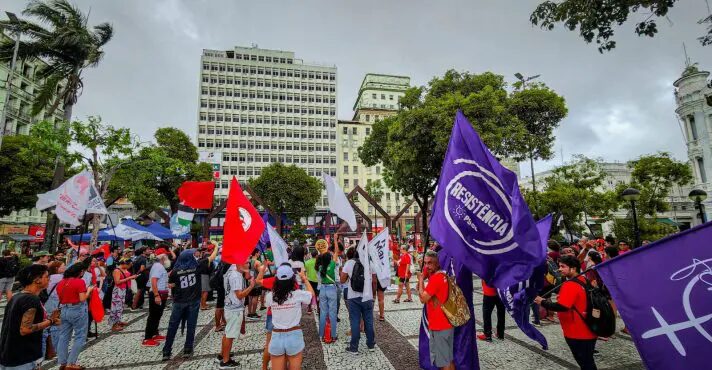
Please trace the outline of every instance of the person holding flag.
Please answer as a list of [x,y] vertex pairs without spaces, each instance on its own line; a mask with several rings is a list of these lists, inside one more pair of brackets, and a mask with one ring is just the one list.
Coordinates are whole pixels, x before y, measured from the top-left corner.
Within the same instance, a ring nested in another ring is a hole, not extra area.
[[[455,370],[453,350],[454,340],[454,329],[443,312],[442,305],[448,298],[448,282],[444,271],[441,270],[437,252],[433,250],[429,250],[425,253],[424,260],[424,273],[417,272],[418,280],[417,288],[421,303],[426,304],[426,313],[428,322],[430,358],[431,364],[436,367],[443,370]],[[428,279],[427,287],[424,284],[424,279]]]
[[347,306],[349,311],[349,315],[351,332],[351,339],[346,351],[357,355],[360,338],[360,323],[363,319],[367,340],[367,347],[370,352],[375,351],[375,334],[373,324],[373,285],[375,282],[371,274],[368,252],[366,249],[367,245],[367,236],[365,230],[352,259],[346,262],[341,272],[340,281],[344,283],[348,282],[348,289]]

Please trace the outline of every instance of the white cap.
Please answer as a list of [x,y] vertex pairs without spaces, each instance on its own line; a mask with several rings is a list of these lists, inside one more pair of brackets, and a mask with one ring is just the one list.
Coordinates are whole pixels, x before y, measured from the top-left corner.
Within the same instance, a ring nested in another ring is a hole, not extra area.
[[292,270],[291,266],[287,265],[283,265],[279,266],[276,272],[276,276],[278,280],[287,280],[291,279],[294,275],[294,271]]

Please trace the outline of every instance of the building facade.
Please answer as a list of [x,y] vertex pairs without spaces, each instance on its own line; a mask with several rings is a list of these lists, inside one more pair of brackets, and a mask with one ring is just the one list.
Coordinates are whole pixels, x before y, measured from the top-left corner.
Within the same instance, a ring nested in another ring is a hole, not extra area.
[[[337,71],[336,66],[328,66],[305,62],[296,58],[293,52],[237,46],[232,50],[204,50],[201,57],[197,141],[198,151],[211,153],[219,159],[213,165],[216,172],[216,200],[223,200],[227,197],[230,177],[235,176],[241,181],[259,176],[263,168],[273,163],[293,164],[305,169],[309,175],[319,178],[323,172],[337,177],[336,117]],[[325,195],[316,208],[325,208],[326,202]]]
[[[674,94],[677,107],[676,112],[686,143],[688,156],[695,178],[694,188],[703,190],[708,193],[709,198],[712,197],[712,81],[708,80],[711,72],[699,70],[695,65],[688,65],[680,78],[673,83],[675,90]],[[712,216],[712,207],[708,198],[705,205],[706,220],[710,220]],[[695,219],[699,222],[699,216]]]
[[[31,110],[32,103],[42,83],[36,76],[37,72],[47,64],[40,60],[23,61],[18,59],[13,72],[10,88],[10,94],[7,106],[2,105],[8,93],[7,88],[7,82],[10,75],[10,62],[0,65],[0,111],[6,110],[4,124],[0,122],[0,130],[4,130],[3,135],[28,135],[31,127],[36,122],[45,121],[55,122],[63,120],[63,110],[59,106],[51,115],[44,110],[33,116]],[[0,218],[0,223],[25,224],[42,223],[46,222],[46,213],[33,209],[16,211],[5,217]],[[0,39],[5,41],[11,38],[0,30]]]

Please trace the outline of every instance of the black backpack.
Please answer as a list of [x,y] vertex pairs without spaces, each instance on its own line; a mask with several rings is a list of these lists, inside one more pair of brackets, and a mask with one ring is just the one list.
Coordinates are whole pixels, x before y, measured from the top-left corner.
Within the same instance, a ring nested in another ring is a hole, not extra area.
[[18,259],[15,257],[10,258],[0,257],[2,260],[2,265],[0,269],[0,277],[7,278],[15,277],[19,270],[19,266]]
[[211,290],[215,290],[224,289],[224,275],[227,271],[229,269],[230,265],[220,262],[218,266],[214,270],[209,282]]
[[356,292],[363,292],[364,288],[365,276],[365,272],[364,267],[359,260],[356,260],[352,273],[350,284],[352,290]]
[[587,279],[585,284],[577,279],[573,279],[572,281],[582,286],[586,294],[587,299],[586,318],[578,310],[574,309],[593,333],[600,337],[609,337],[616,333],[616,322],[615,313],[608,299],[601,288],[592,286]]

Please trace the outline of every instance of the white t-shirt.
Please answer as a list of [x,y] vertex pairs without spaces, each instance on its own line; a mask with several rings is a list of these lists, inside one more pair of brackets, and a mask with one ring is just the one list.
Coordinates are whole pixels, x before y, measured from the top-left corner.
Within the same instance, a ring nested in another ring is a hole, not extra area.
[[351,287],[351,277],[355,264],[355,259],[349,259],[344,265],[342,272],[347,274],[349,277],[345,285],[348,290],[348,299],[361,297],[363,296],[362,292],[358,292],[354,291]]
[[312,295],[308,291],[302,290],[294,290],[285,302],[281,305],[273,301],[273,293],[269,292],[266,296],[265,301],[267,306],[271,308],[273,326],[277,329],[288,329],[300,325],[300,321],[302,316],[302,304],[310,304],[312,300]]
[[232,265],[228,270],[224,277],[225,301],[225,310],[236,311],[240,311],[244,310],[244,299],[238,299],[234,291],[240,291],[245,289],[246,285],[245,279],[241,273],[236,270],[236,265]]
[[149,280],[146,286],[149,290],[153,287],[152,286],[151,282],[153,278],[158,278],[157,287],[159,291],[168,291],[168,275],[167,271],[163,265],[163,264],[159,262],[154,262],[150,270],[149,276]]

